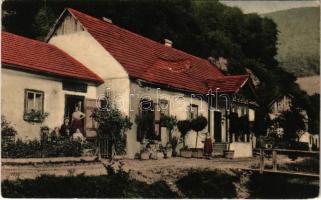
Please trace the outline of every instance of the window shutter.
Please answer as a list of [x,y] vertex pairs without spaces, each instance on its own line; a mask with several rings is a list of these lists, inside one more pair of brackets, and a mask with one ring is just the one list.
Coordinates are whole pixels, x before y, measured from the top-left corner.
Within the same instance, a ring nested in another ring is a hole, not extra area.
[[154,104],[154,127],[155,139],[159,140],[161,139],[161,135],[160,128],[161,130],[160,124],[160,120],[161,114],[159,104],[155,103]]
[[90,117],[94,109],[97,108],[97,100],[95,99],[86,99],[85,102],[85,116],[86,114],[85,121],[85,131],[86,137],[96,137],[97,135],[96,128],[98,128],[98,125],[96,121],[91,117]]

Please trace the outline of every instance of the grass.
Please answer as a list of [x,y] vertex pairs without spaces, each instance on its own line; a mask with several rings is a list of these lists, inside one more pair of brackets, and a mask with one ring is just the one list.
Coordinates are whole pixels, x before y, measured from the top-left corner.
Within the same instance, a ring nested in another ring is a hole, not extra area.
[[89,177],[81,175],[79,176],[60,177],[52,176],[42,176],[33,180],[2,181],[2,196],[8,198],[177,198],[176,194],[171,191],[166,183],[162,181],[156,182],[149,185],[145,183],[129,179],[127,173],[121,173],[123,174],[108,175]]

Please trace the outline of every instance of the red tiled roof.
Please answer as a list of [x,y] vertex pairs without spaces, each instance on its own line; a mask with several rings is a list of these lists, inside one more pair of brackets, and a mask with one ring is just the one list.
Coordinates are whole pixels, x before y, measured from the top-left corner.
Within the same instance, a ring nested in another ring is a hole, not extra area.
[[100,77],[80,63],[63,51],[54,46],[50,44],[34,40],[6,32],[2,32],[1,49],[2,47],[2,57],[1,59],[2,63],[11,65],[13,67],[25,70],[37,72],[43,72],[49,74],[65,77],[89,81],[91,82],[102,83],[103,81]]
[[[169,47],[119,27],[111,23],[106,22],[69,8],[68,10],[98,42],[123,66],[128,73],[130,77],[142,79],[154,83],[161,84],[180,89],[197,92],[206,93],[209,89],[204,82],[205,80],[214,79],[229,81],[229,79],[215,66],[207,60],[191,55],[171,47]],[[225,86],[228,92],[233,88],[236,88],[235,78],[230,79],[233,80],[231,87],[228,82],[221,85],[222,91],[223,93]]]
[[213,79],[206,80],[205,82],[208,87],[214,91],[217,88],[219,88],[218,92],[236,92],[245,84],[249,77],[249,75],[241,75],[239,76],[225,76],[221,78]]

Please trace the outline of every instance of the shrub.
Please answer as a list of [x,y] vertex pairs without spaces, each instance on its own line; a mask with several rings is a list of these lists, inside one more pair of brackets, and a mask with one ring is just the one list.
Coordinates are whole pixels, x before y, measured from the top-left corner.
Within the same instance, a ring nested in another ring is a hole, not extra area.
[[202,130],[206,127],[207,123],[207,119],[203,116],[201,115],[191,121],[191,129],[197,132],[195,147],[196,148],[197,148],[198,136],[199,133],[198,132]]
[[185,137],[189,130],[190,132],[191,128],[191,121],[189,120],[181,120],[177,122],[177,127],[181,134],[181,136],[183,140],[183,147],[185,147]]
[[11,122],[9,122],[6,120],[4,115],[2,115],[1,118],[1,136],[4,137],[12,137],[16,136],[17,132],[13,126],[12,127]]
[[170,138],[171,138],[172,132],[172,131],[176,125],[177,124],[177,120],[175,116],[172,116],[162,115],[160,119],[160,122],[162,127],[166,127],[169,131]]
[[28,158],[51,157],[80,157],[84,148],[95,148],[93,144],[89,143],[89,142],[82,144],[76,141],[71,141],[61,138],[57,138],[55,141],[49,142],[48,141],[44,142],[40,142],[39,140],[35,140],[23,141],[20,139],[14,142],[10,142],[2,141],[2,149],[1,153],[2,157],[9,158]]
[[91,117],[98,123],[98,137],[103,136],[108,138],[108,142],[110,147],[111,147],[108,151],[111,158],[116,154],[124,154],[126,151],[126,138],[125,131],[131,128],[132,124],[127,116],[125,116],[113,105],[112,105],[110,100],[106,97],[106,101],[107,108],[95,108],[92,113]]

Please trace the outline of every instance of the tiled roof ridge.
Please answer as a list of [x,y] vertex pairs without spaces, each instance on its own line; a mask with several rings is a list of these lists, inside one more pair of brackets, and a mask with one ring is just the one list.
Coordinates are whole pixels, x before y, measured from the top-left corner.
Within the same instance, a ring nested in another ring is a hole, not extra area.
[[[72,13],[74,12],[79,13],[82,15],[87,15],[85,16],[101,22],[106,23],[112,26],[113,26],[121,31],[134,35],[144,40],[148,40],[148,41],[158,45],[159,48],[163,48],[163,49],[167,48],[187,56],[190,56],[196,59],[208,62],[219,70],[219,68],[213,63],[212,63],[206,59],[202,58],[186,52],[182,50],[174,48],[174,47],[165,46],[164,44],[156,41],[147,37],[141,35],[132,31],[130,31],[126,29],[112,23],[106,22],[105,21],[98,18],[84,13],[79,11],[72,8],[68,8],[66,9]],[[77,18],[76,15],[75,17]]]

